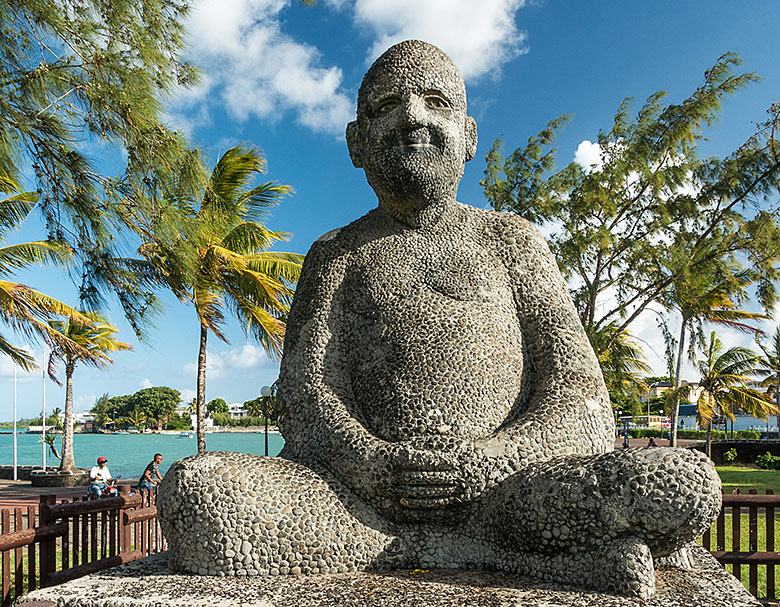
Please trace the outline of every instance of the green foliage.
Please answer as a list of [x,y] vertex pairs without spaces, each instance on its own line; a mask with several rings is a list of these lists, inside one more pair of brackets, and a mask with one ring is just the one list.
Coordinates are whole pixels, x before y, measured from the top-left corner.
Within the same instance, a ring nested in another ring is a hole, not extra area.
[[766,452],[756,458],[756,466],[761,469],[766,470],[780,470],[780,456],[776,456],[771,454],[770,452]]
[[[66,266],[72,262],[73,256],[72,250],[62,243],[50,241],[37,241],[0,246],[0,321],[17,333],[30,338],[35,337],[43,339],[51,348],[73,355],[85,355],[84,349],[61,333],[51,323],[56,318],[63,316],[89,324],[88,319],[71,307],[24,284],[8,281],[7,277],[20,270],[51,264]],[[7,174],[0,172],[0,191],[14,194],[0,201],[0,241],[19,228],[34,207],[38,195],[21,192],[21,188]],[[36,368],[34,359],[29,352],[10,343],[5,336],[0,335],[0,353],[7,355],[16,364],[29,371]],[[2,155],[2,141],[0,141],[0,158]]]
[[230,427],[234,425],[235,420],[231,419],[230,414],[218,412],[213,414],[212,418],[215,425],[222,427]]
[[264,425],[264,418],[261,416],[247,416],[237,419],[232,419],[228,414],[222,413],[217,413],[213,416],[213,420],[216,425],[223,427],[258,427]]
[[[707,344],[704,358],[698,361],[698,370],[701,376],[698,385],[702,390],[697,400],[697,410],[700,423],[706,427],[716,414],[724,415],[733,421],[737,412],[746,413],[765,420],[768,414],[778,412],[773,405],[762,394],[746,386],[757,373],[758,356],[750,350],[742,347],[733,347],[724,351],[722,344],[713,331]],[[683,398],[689,398],[695,385],[687,384],[677,389],[668,392],[666,396],[667,406]]]
[[191,419],[189,415],[179,415],[175,413],[168,418],[168,420],[165,425],[168,430],[193,430],[192,426]]
[[206,408],[209,414],[213,415],[216,413],[228,413],[229,409],[228,405],[224,399],[220,398],[216,398],[211,401],[207,404]]
[[643,311],[653,302],[663,302],[675,285],[680,288],[702,276],[712,277],[729,288],[738,282],[739,258],[757,286],[759,300],[768,310],[776,301],[777,261],[780,257],[780,226],[777,221],[778,202],[767,204],[780,185],[780,161],[775,134],[780,126],[780,103],[770,107],[768,120],[758,125],[755,134],[726,158],[699,158],[696,144],[718,117],[723,99],[758,79],[753,73],[734,73],[741,62],[735,54],[725,54],[705,73],[703,82],[681,103],[664,105],[665,91],[652,94],[635,114],[629,114],[630,98],[619,106],[611,128],[598,134],[602,162],[587,169],[573,163],[552,174],[555,136],[565,119],[554,120],[539,134],[505,158],[500,154],[501,141],[497,141],[487,156],[483,190],[494,209],[515,212],[538,224],[553,223],[556,230],[549,242],[565,278],[576,287],[571,291],[583,324],[591,337],[612,323],[612,337],[595,342],[597,354],[607,351]]
[[737,458],[738,454],[735,448],[730,448],[730,449],[723,453],[723,459],[728,463],[732,462]]
[[200,332],[196,399],[198,452],[205,452],[205,437],[202,421],[205,415],[205,371],[208,333],[212,333],[224,341],[225,306],[235,315],[244,331],[256,339],[272,359],[281,356],[286,318],[294,292],[293,287],[299,276],[303,257],[298,254],[268,251],[272,244],[289,239],[289,234],[270,230],[263,223],[268,217],[268,212],[291,188],[270,181],[251,188],[251,183],[265,168],[265,161],[258,149],[239,145],[226,151],[216,164],[202,193],[197,200],[184,197],[168,184],[160,186],[163,207],[177,209],[179,222],[184,228],[182,234],[166,239],[141,227],[142,243],[138,251],[180,300],[192,305],[198,318]]
[[141,412],[146,417],[147,421],[152,422],[157,424],[158,430],[161,430],[166,421],[173,415],[181,400],[181,395],[179,391],[171,388],[162,386],[164,387],[153,387],[142,389],[129,397],[127,404],[132,410]]
[[267,409],[269,420],[272,420],[275,424],[276,417],[275,408],[276,400],[276,396],[264,397],[261,396],[254,399],[250,400],[244,402],[243,407],[246,410],[250,417],[263,418]]
[[[195,71],[179,57],[183,42],[183,23],[190,3],[184,0],[115,0],[109,3],[92,0],[16,0],[0,4],[0,116],[0,174],[17,181],[29,168],[35,179],[39,208],[50,238],[80,251],[80,300],[91,309],[104,308],[104,295],[113,290],[136,331],[154,304],[152,290],[157,278],[145,264],[123,258],[119,251],[126,242],[118,227],[137,229],[140,224],[160,234],[171,232],[171,222],[148,193],[149,185],[176,173],[178,187],[186,192],[196,189],[201,182],[202,169],[198,155],[188,151],[181,137],[163,126],[161,100],[178,86],[194,83]],[[90,161],[84,150],[101,158],[126,156],[124,167],[109,167]]]

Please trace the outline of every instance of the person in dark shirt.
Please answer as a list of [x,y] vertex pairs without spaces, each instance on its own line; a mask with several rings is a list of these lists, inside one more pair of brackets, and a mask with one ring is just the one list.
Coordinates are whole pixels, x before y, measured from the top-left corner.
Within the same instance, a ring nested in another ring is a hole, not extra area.
[[159,466],[163,459],[163,457],[160,453],[156,453],[152,461],[147,466],[139,480],[139,489],[152,489],[156,490],[157,485],[161,482],[162,478],[159,471]]

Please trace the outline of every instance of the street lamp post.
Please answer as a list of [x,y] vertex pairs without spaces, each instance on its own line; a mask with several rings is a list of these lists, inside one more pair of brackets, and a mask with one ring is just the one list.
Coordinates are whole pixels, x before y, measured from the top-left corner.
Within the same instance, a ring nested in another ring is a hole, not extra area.
[[268,400],[273,393],[272,387],[266,385],[261,388],[261,394],[263,402],[264,408],[264,416],[265,438],[265,455],[268,456],[269,454],[268,431]]

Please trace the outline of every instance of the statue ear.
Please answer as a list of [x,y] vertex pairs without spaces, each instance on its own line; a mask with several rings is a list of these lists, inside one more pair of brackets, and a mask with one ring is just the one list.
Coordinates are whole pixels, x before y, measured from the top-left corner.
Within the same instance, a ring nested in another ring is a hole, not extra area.
[[357,120],[347,123],[346,132],[346,138],[348,149],[353,165],[357,168],[363,168],[361,157],[360,134]]
[[476,155],[478,139],[476,121],[470,116],[466,116],[465,127],[466,149],[466,161],[472,160]]

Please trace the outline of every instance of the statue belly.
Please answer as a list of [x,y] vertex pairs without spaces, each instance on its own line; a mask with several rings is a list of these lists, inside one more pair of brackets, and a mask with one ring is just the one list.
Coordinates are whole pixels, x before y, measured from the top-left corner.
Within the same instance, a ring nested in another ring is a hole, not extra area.
[[422,436],[439,435],[472,438],[488,435],[504,422],[522,391],[523,353],[522,334],[511,302],[457,301],[436,296],[436,306],[395,307],[392,314],[383,314],[381,326],[366,326],[357,336],[362,343],[353,350],[353,388],[356,404],[361,410],[355,412],[376,436],[392,441]]

